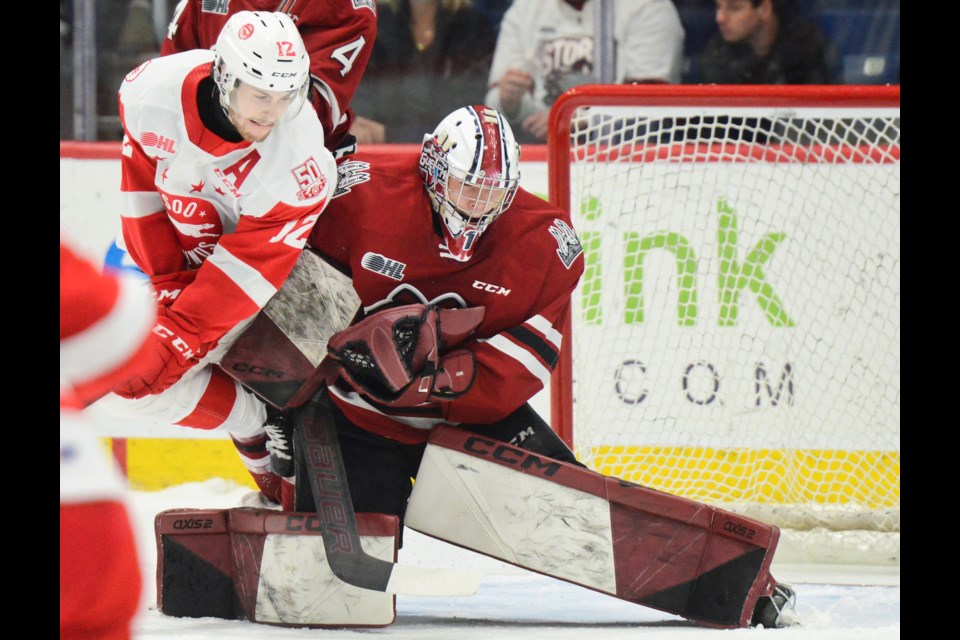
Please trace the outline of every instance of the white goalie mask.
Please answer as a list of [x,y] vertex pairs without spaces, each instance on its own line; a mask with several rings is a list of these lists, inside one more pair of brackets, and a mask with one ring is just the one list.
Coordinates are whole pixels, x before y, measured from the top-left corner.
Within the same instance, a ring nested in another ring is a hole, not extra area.
[[482,233],[510,206],[518,188],[520,179],[519,148],[509,124],[498,111],[481,104],[458,109],[442,120],[433,133],[425,136],[420,156],[419,169],[434,209],[442,220],[442,229],[446,243],[440,254],[464,262],[469,260]]
[[295,116],[303,105],[309,88],[310,78],[310,62],[305,46],[297,28],[290,16],[281,12],[240,11],[230,17],[219,34],[214,50],[213,77],[219,89],[220,101],[225,111],[229,111],[231,95],[241,81],[263,91],[295,93],[294,98],[284,115],[285,119]]

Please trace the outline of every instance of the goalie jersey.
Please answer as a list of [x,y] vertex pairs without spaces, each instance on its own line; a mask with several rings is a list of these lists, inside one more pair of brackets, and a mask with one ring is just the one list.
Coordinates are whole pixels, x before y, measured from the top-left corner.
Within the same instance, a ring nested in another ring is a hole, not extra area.
[[485,307],[484,319],[471,339],[458,347],[471,350],[476,360],[476,379],[467,392],[456,399],[403,408],[384,406],[359,393],[341,379],[330,387],[331,398],[352,422],[389,438],[410,444],[425,442],[432,427],[438,424],[493,423],[509,415],[543,389],[558,361],[563,338],[561,328],[570,297],[583,272],[582,246],[572,227],[569,214],[520,187],[510,208],[485,230],[470,261],[462,262],[441,256],[443,240],[418,168],[419,152],[404,154],[359,153],[339,162],[338,189],[310,237],[310,247],[351,278],[365,315],[400,305],[420,303],[450,308]]

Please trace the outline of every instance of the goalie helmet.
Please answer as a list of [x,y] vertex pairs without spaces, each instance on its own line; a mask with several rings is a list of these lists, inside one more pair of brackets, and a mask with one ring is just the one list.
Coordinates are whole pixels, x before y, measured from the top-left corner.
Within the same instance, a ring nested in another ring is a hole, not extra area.
[[420,156],[419,169],[434,209],[441,219],[445,243],[441,248],[441,255],[464,262],[470,259],[480,236],[511,204],[520,182],[519,146],[507,121],[497,110],[481,105],[459,108],[442,120],[433,133],[425,136]]
[[240,11],[231,16],[219,34],[214,50],[213,77],[219,89],[221,106],[229,111],[231,94],[241,81],[261,90],[276,92],[295,92],[295,98],[285,114],[295,115],[302,106],[309,87],[310,75],[310,62],[305,46],[297,28],[290,16],[281,12]]

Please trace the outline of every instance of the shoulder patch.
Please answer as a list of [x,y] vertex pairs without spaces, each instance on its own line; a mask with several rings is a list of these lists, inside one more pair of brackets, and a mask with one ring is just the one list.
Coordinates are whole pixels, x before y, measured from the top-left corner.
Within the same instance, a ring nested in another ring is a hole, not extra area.
[[324,190],[327,184],[327,180],[320,168],[320,164],[311,156],[301,164],[293,168],[291,172],[298,185],[298,189],[297,196],[298,200],[307,200],[318,197]]
[[212,13],[222,15],[228,15],[229,11],[229,0],[202,0],[201,7],[201,11],[204,13]]
[[561,220],[555,218],[553,224],[549,227],[549,231],[556,241],[558,245],[557,254],[567,270],[571,266],[574,261],[583,251],[581,242],[574,231],[568,224]]
[[337,171],[338,175],[337,186],[332,198],[336,198],[350,192],[354,186],[366,182],[370,180],[369,167],[369,163],[355,160],[346,160],[337,165]]
[[376,15],[376,6],[374,0],[352,0],[352,3],[355,10],[366,8],[370,10]]

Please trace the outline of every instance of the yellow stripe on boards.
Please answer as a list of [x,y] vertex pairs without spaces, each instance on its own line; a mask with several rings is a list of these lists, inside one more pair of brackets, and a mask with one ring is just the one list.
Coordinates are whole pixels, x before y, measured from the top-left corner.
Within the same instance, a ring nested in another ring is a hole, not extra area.
[[884,451],[718,449],[683,447],[670,448],[656,447],[604,446],[595,448],[593,456],[585,456],[591,468],[601,473],[691,499],[713,503],[731,501],[767,504],[788,504],[809,503],[827,505],[856,504],[869,509],[900,507],[900,451]]
[[221,478],[256,488],[251,476],[244,466],[234,446],[229,440],[213,439],[178,439],[132,438],[126,440],[127,454],[127,475],[130,488],[136,490],[158,490],[189,482],[200,482],[215,478]]

